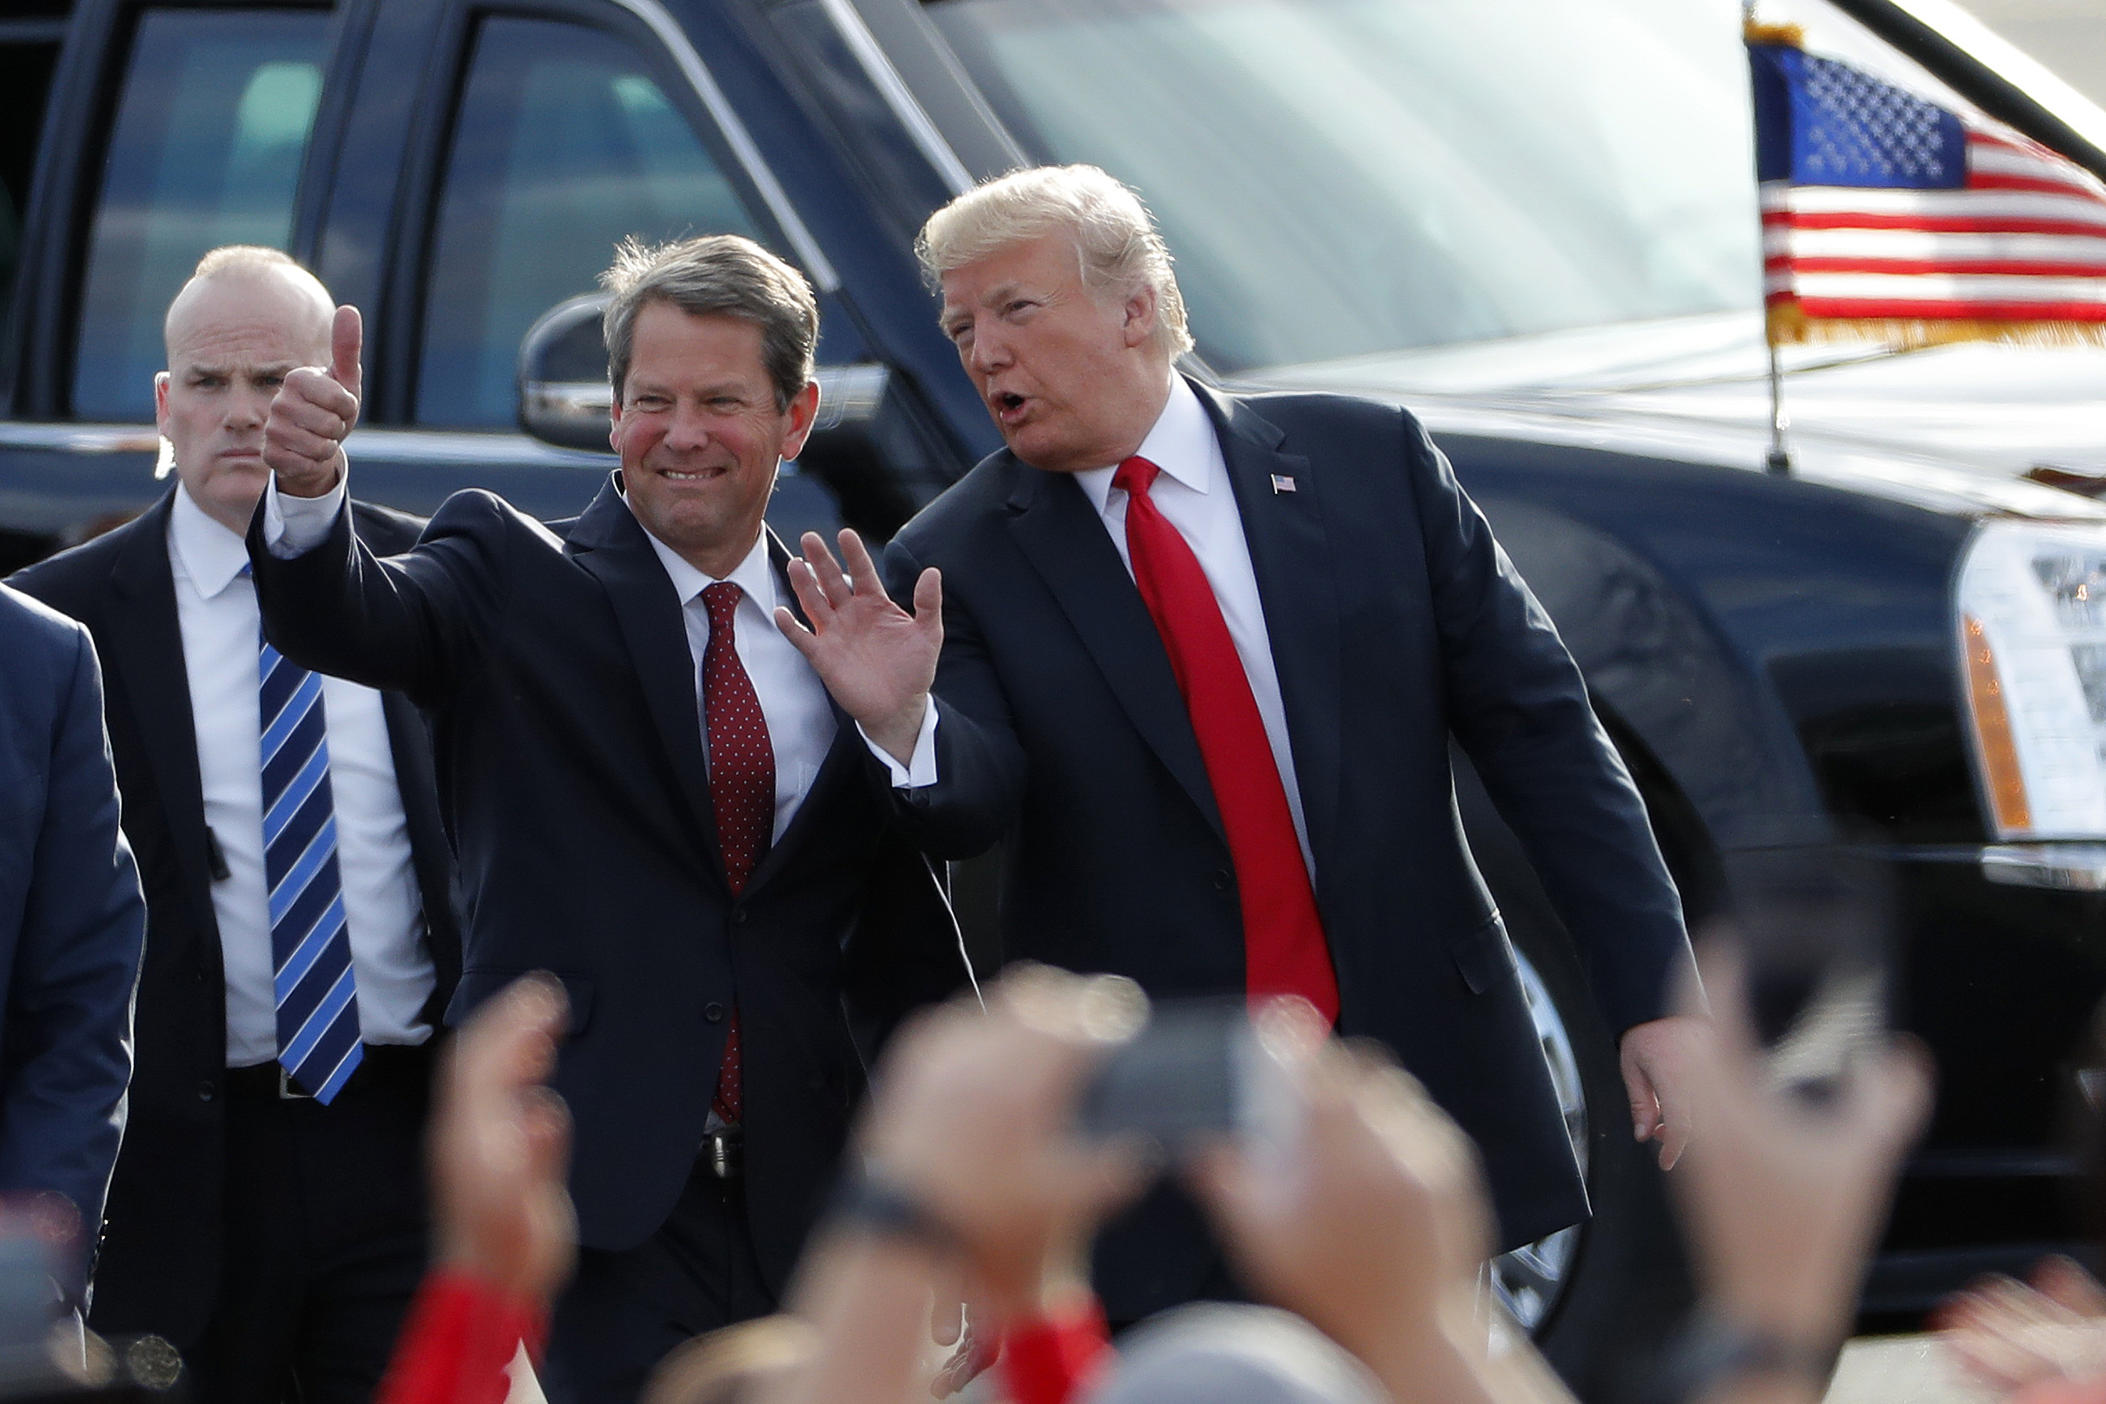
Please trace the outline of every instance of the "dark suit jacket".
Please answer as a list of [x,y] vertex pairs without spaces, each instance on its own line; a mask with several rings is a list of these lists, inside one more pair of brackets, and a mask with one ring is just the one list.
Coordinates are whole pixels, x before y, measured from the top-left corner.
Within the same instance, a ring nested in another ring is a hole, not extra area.
[[102,693],[95,649],[84,629],[55,612],[0,586],[0,877],[0,1186],[0,1196],[55,1191],[70,1200],[82,1218],[80,1253],[66,1269],[68,1291],[80,1291],[126,1119],[126,1087],[131,1074],[131,1004],[139,970],[145,916],[134,859],[120,831],[118,795],[102,719]]
[[694,670],[677,593],[612,482],[561,536],[483,491],[460,492],[443,505],[414,553],[382,561],[339,524],[327,543],[292,561],[271,557],[252,526],[251,553],[271,639],[292,659],[410,695],[435,717],[442,795],[472,909],[456,1017],[527,970],[553,970],[569,989],[573,1025],[554,1080],[575,1120],[572,1189],[586,1246],[620,1250],[639,1244],[665,1222],[694,1166],[733,1004],[740,1009],[748,1214],[764,1271],[780,1291],[831,1176],[861,1076],[842,1003],[844,993],[903,1003],[945,992],[964,977],[959,946],[928,862],[892,836],[885,803],[862,776],[863,743],[846,720],[794,820],[735,899],[724,878],[706,780]]
[[[1585,1200],[1499,919],[1464,845],[1451,787],[1449,735],[1467,750],[1572,928],[1614,1030],[1661,1015],[1667,975],[1689,956],[1678,903],[1636,792],[1591,710],[1580,674],[1482,518],[1415,421],[1397,409],[1325,395],[1226,398],[1199,388],[1222,445],[1263,603],[1313,852],[1314,887],[1339,978],[1342,1034],[1374,1036],[1392,1048],[1482,1146],[1506,1243],[1525,1241],[1584,1217]],[[888,578],[901,591],[928,564],[942,568],[947,636],[937,684],[939,784],[900,799],[911,833],[938,857],[961,858],[1010,832],[1003,900],[1005,955],[1133,976],[1155,997],[1241,990],[1244,979],[1241,919],[1228,848],[1187,712],[1151,617],[1082,489],[1000,451],[905,527],[888,553]],[[1128,1319],[1193,1290],[1205,1260],[1164,1240],[1111,1236],[1100,1253],[1100,1281],[1115,1319]]]
[[[222,947],[210,894],[213,862],[205,824],[193,716],[166,540],[173,488],[136,521],[17,574],[12,583],[89,626],[104,661],[108,684],[107,717],[124,804],[124,828],[140,861],[149,909],[149,934],[137,1008],[137,1068],[130,1123],[110,1194],[108,1232],[98,1272],[92,1324],[108,1333],[155,1331],[183,1348],[195,1343],[218,1296],[224,1144],[225,993]],[[428,730],[406,699],[388,695],[383,701],[437,978],[434,1019],[459,977],[459,937],[451,890],[451,861],[436,804]],[[360,504],[360,529],[403,549],[416,540],[419,519]]]

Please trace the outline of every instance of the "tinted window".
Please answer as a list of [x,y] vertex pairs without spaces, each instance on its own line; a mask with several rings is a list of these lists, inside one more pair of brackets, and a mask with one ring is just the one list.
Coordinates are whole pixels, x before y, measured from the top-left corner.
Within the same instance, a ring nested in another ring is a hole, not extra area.
[[72,398],[73,411],[82,418],[133,420],[152,418],[151,378],[165,363],[160,325],[167,305],[205,251],[228,242],[287,247],[294,196],[317,105],[327,14],[320,12],[172,10],[145,13],[137,29],[91,233]]
[[[56,22],[17,22],[15,34],[0,20],[0,329],[5,329],[14,303],[22,228],[58,44]],[[0,336],[0,384],[8,380],[13,339]],[[48,38],[38,30],[50,30]]]
[[557,302],[593,288],[618,239],[631,234],[652,240],[692,233],[757,233],[721,168],[632,48],[601,32],[547,21],[501,18],[483,24],[456,125],[427,287],[415,415],[422,424],[468,427],[510,427],[516,420],[517,347],[533,321]]
[[1095,162],[1142,190],[1169,238],[1202,353],[1223,370],[1275,365],[1757,305],[1759,288],[1747,72],[1734,0],[1625,0],[1582,6],[1563,0],[1144,0],[949,0],[930,13],[1005,120],[1043,160]]

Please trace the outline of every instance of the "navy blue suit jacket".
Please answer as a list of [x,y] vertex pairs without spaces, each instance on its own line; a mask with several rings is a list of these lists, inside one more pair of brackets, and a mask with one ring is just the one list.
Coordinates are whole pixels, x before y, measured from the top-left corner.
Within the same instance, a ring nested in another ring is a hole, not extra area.
[[104,1202],[125,1122],[125,1096],[131,1073],[131,1014],[146,919],[133,857],[119,829],[118,794],[103,720],[100,672],[91,638],[82,626],[0,585],[0,876],[0,1196],[54,1191],[68,1198],[82,1217],[81,1251],[65,1285],[77,1293],[102,1220]]
[[[1584,1217],[1586,1200],[1523,998],[1506,933],[1465,846],[1452,790],[1450,736],[1469,754],[1576,937],[1610,1027],[1617,1032],[1662,1014],[1669,975],[1690,959],[1679,904],[1635,789],[1592,710],[1578,669],[1442,457],[1409,415],[1395,408],[1323,394],[1230,398],[1196,387],[1215,424],[1246,535],[1279,678],[1313,856],[1315,893],[1340,981],[1340,1032],[1386,1043],[1481,1145],[1506,1244],[1527,1241]],[[913,835],[939,857],[962,858],[1008,834],[1002,907],[1005,956],[1131,976],[1156,998],[1240,990],[1244,983],[1242,921],[1225,838],[1190,720],[1153,621],[1089,500],[1073,479],[1028,467],[1005,450],[988,458],[902,530],[886,557],[889,584],[903,595],[922,566],[942,568],[946,639],[937,681],[939,784],[896,801]],[[1099,1282],[1115,1319],[1130,1319],[1191,1292],[1206,1264],[1193,1238],[1112,1232],[1100,1249]]]
[[[112,1335],[152,1331],[187,1349],[199,1341],[218,1299],[223,1240],[226,1030],[224,966],[211,890],[215,860],[205,819],[190,690],[169,558],[168,527],[175,488],[132,522],[16,574],[11,583],[87,625],[106,668],[108,731],[125,800],[124,827],[138,858],[148,906],[149,932],[137,1003],[137,1062],[127,1134],[110,1189],[108,1219],[91,1324]],[[399,695],[381,698],[435,970],[435,1021],[458,980],[461,950],[450,859],[434,793],[430,737],[415,709]],[[365,504],[354,504],[361,530],[388,549],[406,549],[416,539],[422,520]]]
[[733,1005],[741,1015],[747,1210],[763,1270],[780,1292],[832,1176],[862,1072],[843,1003],[881,1023],[905,1006],[947,993],[965,978],[961,951],[931,865],[898,838],[861,770],[865,747],[846,719],[795,817],[737,897],[724,877],[705,772],[694,667],[677,592],[611,480],[581,517],[553,531],[483,491],[460,492],[443,505],[413,552],[381,560],[339,523],[328,542],[293,560],[271,557],[253,525],[249,544],[268,634],[284,653],[310,667],[408,694],[434,718],[441,795],[470,908],[456,1018],[523,972],[547,968],[565,981],[573,1022],[554,1080],[575,1121],[571,1185],[586,1246],[618,1250],[636,1246],[665,1223],[695,1164]]

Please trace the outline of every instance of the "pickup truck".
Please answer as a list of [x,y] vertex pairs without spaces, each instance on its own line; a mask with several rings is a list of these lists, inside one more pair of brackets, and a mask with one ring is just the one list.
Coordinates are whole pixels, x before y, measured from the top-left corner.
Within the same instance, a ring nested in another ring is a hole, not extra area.
[[[1645,797],[1696,929],[1729,915],[1727,873],[1781,842],[1811,846],[1879,875],[1897,1019],[1936,1051],[1942,1086],[1932,1133],[1911,1163],[1864,1304],[1876,1316],[1918,1313],[1946,1288],[2075,1240],[2064,1074],[2106,977],[2106,624],[2091,596],[2106,567],[2106,351],[2079,347],[1817,345],[1783,357],[1789,471],[1771,471],[1757,207],[1739,0],[613,0],[18,0],[0,20],[0,574],[126,518],[158,493],[150,395],[165,304],[204,248],[237,240],[285,247],[366,314],[365,420],[349,444],[360,495],[418,512],[473,484],[550,518],[579,511],[610,464],[593,279],[622,235],[746,232],[802,266],[821,297],[823,423],[770,509],[781,530],[849,523],[881,538],[999,442],[942,335],[910,250],[921,218],[974,180],[1027,161],[1091,160],[1140,188],[1166,228],[1200,342],[1186,368],[1230,388],[1319,387],[1397,399],[1425,419],[1562,630]],[[1629,1140],[1612,1049],[1569,943],[1492,811],[1466,777],[1459,798],[1479,861],[1500,898],[1589,1179],[1596,1218],[1499,1263],[1506,1298],[1572,1379],[1585,1381],[1677,1276],[1656,1174]],[[2106,175],[2106,114],[1960,24],[1943,0],[1792,0],[1774,7],[1833,53],[2003,122]],[[1988,688],[2020,731],[1994,780],[1981,737]],[[1970,667],[1966,620],[2004,631],[1994,667]]]

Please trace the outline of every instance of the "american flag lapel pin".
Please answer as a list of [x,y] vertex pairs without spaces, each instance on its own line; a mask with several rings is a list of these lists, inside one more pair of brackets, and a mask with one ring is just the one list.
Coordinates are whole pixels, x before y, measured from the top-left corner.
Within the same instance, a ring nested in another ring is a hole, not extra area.
[[1269,478],[1275,495],[1296,492],[1296,482],[1292,476],[1277,474],[1272,474]]

